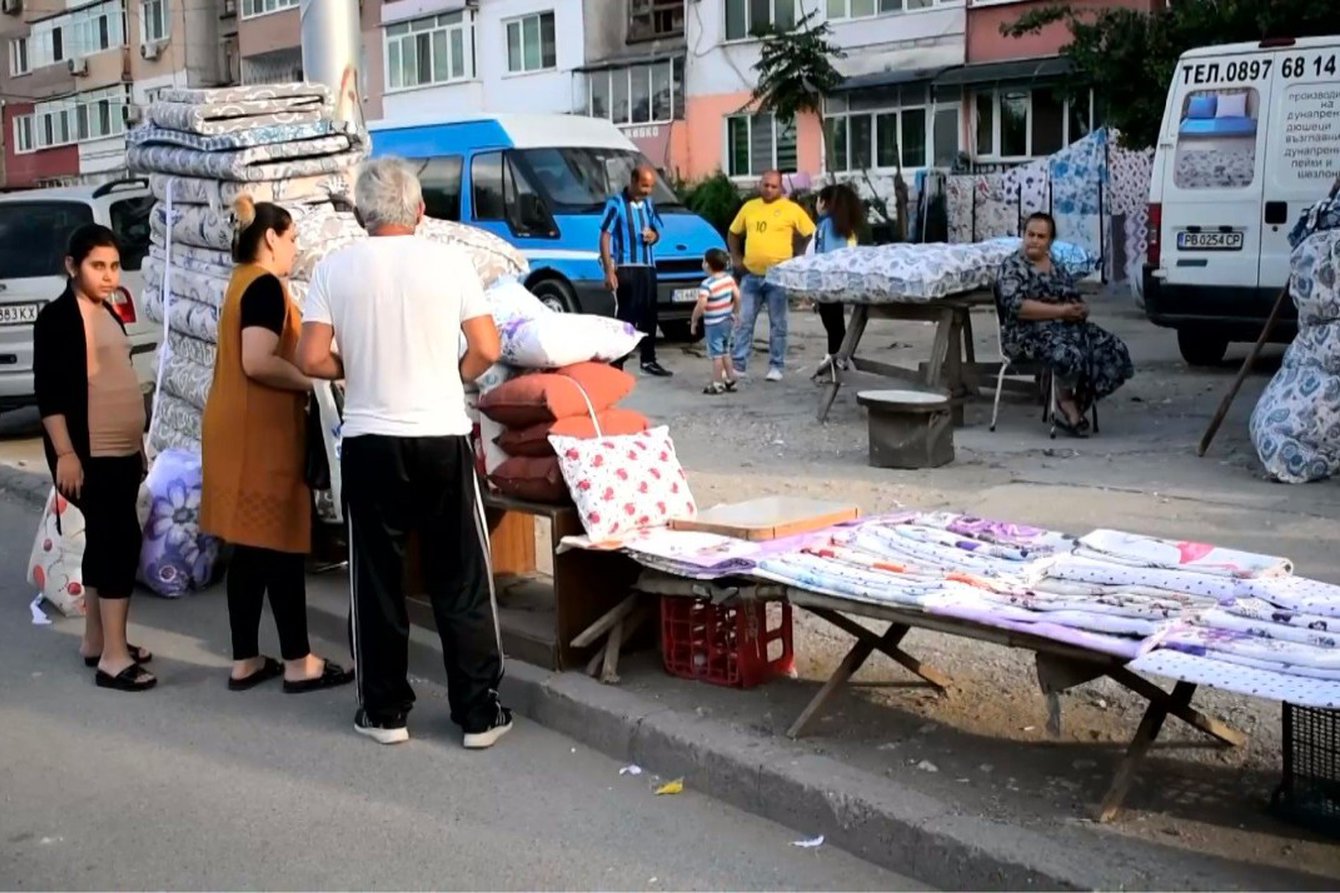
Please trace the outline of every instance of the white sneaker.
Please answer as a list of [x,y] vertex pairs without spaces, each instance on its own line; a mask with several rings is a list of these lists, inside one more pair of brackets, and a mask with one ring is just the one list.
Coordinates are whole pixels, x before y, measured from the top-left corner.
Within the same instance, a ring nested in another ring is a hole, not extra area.
[[354,726],[357,732],[371,738],[381,744],[388,745],[406,742],[409,738],[404,716],[386,720],[372,720],[363,709],[359,709],[356,715]]
[[783,376],[782,371],[775,368],[770,368],[765,378],[769,382],[778,382],[782,380]]
[[486,729],[474,732],[466,732],[463,737],[463,746],[468,749],[484,749],[490,747],[511,729],[513,725],[510,709],[499,706],[497,715]]

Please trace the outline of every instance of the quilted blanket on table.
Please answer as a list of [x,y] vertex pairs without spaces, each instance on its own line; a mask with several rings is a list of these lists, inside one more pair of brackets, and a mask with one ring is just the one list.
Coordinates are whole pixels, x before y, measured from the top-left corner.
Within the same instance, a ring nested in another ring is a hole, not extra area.
[[[170,308],[168,324],[170,328],[194,338],[211,343],[217,343],[218,310],[214,307],[187,298],[174,295]],[[164,320],[164,306],[159,286],[147,283],[144,292],[144,303],[145,311],[149,318],[161,324]]]
[[176,203],[206,205],[219,209],[230,209],[239,195],[246,194],[255,200],[281,203],[288,207],[297,204],[327,203],[332,196],[352,196],[355,171],[351,168],[332,172],[268,180],[254,180],[245,182],[155,173],[149,175],[151,193],[160,201],[167,201],[169,183],[173,183],[173,199]]
[[1080,538],[1074,553],[1080,557],[1140,568],[1164,569],[1238,578],[1286,576],[1292,573],[1292,563],[1286,558],[1244,552],[1196,542],[1168,540],[1100,528]]
[[203,152],[185,147],[160,145],[127,147],[127,165],[132,171],[174,174],[248,182],[274,180],[335,172],[358,165],[367,155],[367,145],[352,140],[346,135],[337,135],[291,143],[274,144],[220,152]]
[[[804,255],[776,265],[768,271],[767,281],[788,291],[821,302],[870,303],[923,303],[966,292],[991,287],[1002,262],[1018,249],[1018,239],[1006,239],[972,244],[929,243],[921,244],[904,243],[876,246],[855,246],[821,254]],[[1072,252],[1053,252],[1058,262],[1077,255]]]
[[1331,198],[1314,207],[1290,239],[1297,242],[1291,257],[1291,294],[1298,311],[1298,333],[1285,354],[1281,368],[1270,381],[1254,409],[1249,424],[1252,441],[1268,474],[1288,484],[1323,480],[1340,473],[1340,198]]

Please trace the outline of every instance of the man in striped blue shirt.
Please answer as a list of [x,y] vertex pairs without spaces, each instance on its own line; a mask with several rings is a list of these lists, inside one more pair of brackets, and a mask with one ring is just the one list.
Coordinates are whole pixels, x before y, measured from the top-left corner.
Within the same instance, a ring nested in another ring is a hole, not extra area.
[[[660,377],[673,375],[656,361],[655,338],[658,321],[657,288],[654,249],[662,231],[662,222],[651,197],[656,181],[656,171],[644,164],[633,169],[627,188],[607,200],[600,227],[600,253],[607,287],[616,294],[616,317],[635,326],[644,336],[640,344],[641,369],[647,374]],[[614,365],[622,367],[622,359]]]

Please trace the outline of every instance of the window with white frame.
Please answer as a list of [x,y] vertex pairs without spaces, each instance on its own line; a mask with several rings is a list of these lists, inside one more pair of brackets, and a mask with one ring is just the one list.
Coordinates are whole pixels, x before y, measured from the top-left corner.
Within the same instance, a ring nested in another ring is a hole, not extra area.
[[827,0],[827,18],[831,20],[870,17],[892,13],[915,11],[948,5],[962,5],[962,0]]
[[125,131],[125,110],[129,105],[129,85],[116,85],[105,88],[36,104],[31,119],[31,144],[34,150],[51,148],[122,135]]
[[473,24],[465,12],[458,11],[387,25],[384,30],[387,89],[396,90],[464,80],[474,77],[474,57]]
[[801,17],[800,0],[725,0],[725,37],[727,41],[746,39],[771,30],[788,31],[794,28]]
[[258,16],[289,8],[293,8],[299,6],[299,0],[243,0],[242,7],[242,18],[246,18]]
[[27,37],[19,37],[11,40],[9,44],[9,68],[12,77],[28,73],[30,68]]
[[973,104],[976,121],[975,149],[977,158],[1008,160],[1047,156],[1077,141],[1092,132],[1099,123],[1095,113],[1092,90],[1071,98],[1057,88],[1031,88],[1022,86],[991,89],[976,92]]
[[14,145],[16,153],[29,153],[35,151],[34,132],[35,117],[32,113],[13,117],[14,135]]
[[926,84],[905,84],[873,88],[832,96],[825,101],[825,131],[826,169],[835,173],[873,169],[920,168],[935,163],[942,153],[935,145],[936,124],[942,113],[958,115],[957,103],[952,109],[936,108],[931,102]]
[[51,65],[124,45],[126,32],[124,10],[119,0],[106,1],[35,23],[28,38],[29,63],[32,69]]
[[629,18],[627,40],[631,42],[683,35],[684,31],[685,0],[629,0]]
[[757,177],[772,168],[788,174],[797,170],[796,132],[794,122],[786,124],[776,121],[771,113],[762,113],[753,115],[736,115],[725,118],[726,134],[727,174],[732,177]]
[[510,20],[505,23],[507,62],[508,73],[524,73],[556,68],[556,45],[554,12],[549,11]]
[[607,118],[617,125],[665,123],[684,118],[684,59],[677,58],[648,64],[591,72],[588,76],[588,112],[592,117]]
[[141,9],[142,41],[149,43],[165,41],[169,35],[168,0],[141,0]]

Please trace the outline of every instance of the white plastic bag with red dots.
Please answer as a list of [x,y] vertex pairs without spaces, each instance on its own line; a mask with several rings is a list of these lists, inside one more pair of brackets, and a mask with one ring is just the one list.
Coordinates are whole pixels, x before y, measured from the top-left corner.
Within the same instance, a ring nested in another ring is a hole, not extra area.
[[85,523],[81,512],[57,492],[54,486],[49,495],[37,531],[29,563],[28,582],[52,605],[63,615],[69,617],[83,616],[85,612],[85,599],[82,581],[82,562],[85,545]]

